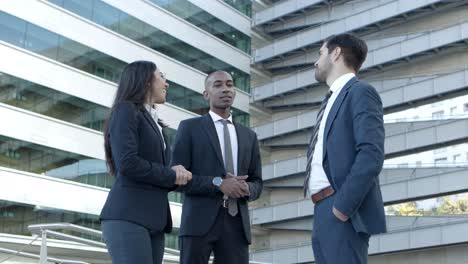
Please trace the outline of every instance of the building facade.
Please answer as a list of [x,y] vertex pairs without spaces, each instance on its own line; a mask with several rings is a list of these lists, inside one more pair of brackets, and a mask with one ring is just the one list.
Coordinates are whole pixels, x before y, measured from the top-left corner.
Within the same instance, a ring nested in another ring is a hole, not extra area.
[[[302,189],[306,165],[306,151],[320,104],[328,88],[315,80],[313,64],[318,58],[318,51],[324,40],[331,35],[351,32],[361,37],[367,42],[369,49],[367,59],[357,77],[372,84],[380,94],[384,105],[386,137],[386,159],[384,168],[379,178],[387,211],[388,233],[372,237],[369,246],[369,263],[463,263],[467,259],[468,239],[461,234],[468,231],[468,218],[466,214],[445,214],[437,208],[444,199],[461,199],[466,196],[468,171],[467,162],[468,119],[466,106],[468,89],[468,2],[427,0],[417,1],[393,0],[361,0],[357,1],[335,0],[283,0],[254,0],[252,20],[252,126],[257,133],[263,147],[263,174],[266,186],[263,195],[251,209],[252,223],[255,235],[255,242],[251,249],[251,259],[273,263],[314,263],[314,258],[311,246],[311,234],[314,210],[310,199],[304,199]],[[410,211],[394,211],[404,204],[416,205],[418,209]]]
[[[31,234],[27,228],[30,224],[66,222],[100,230],[98,215],[114,179],[107,174],[104,158],[102,131],[117,87],[120,73],[125,65],[136,60],[151,60],[167,75],[170,86],[166,105],[160,106],[161,118],[169,124],[168,133],[172,141],[180,121],[207,113],[209,107],[203,98],[204,80],[208,73],[217,70],[224,70],[232,74],[237,90],[237,97],[233,110],[234,121],[249,125],[250,81],[250,18],[251,6],[249,1],[151,0],[28,0],[24,1],[0,1],[0,112],[2,123],[0,131],[0,247],[16,246],[13,240],[26,241]],[[175,231],[166,237],[166,247],[178,249],[177,235],[183,198],[180,194],[171,193],[170,197]]]
[[[169,125],[168,134],[173,138],[180,121],[208,112],[202,96],[204,79],[209,72],[220,69],[230,72],[238,89],[233,111],[234,120],[253,127],[261,143],[265,188],[262,197],[251,205],[251,217],[254,239],[250,259],[269,263],[314,263],[310,240],[313,218],[313,205],[301,195],[306,162],[305,153],[318,108],[328,88],[315,81],[313,66],[323,40],[334,34],[353,32],[366,40],[370,53],[358,77],[375,86],[382,98],[385,112],[386,144],[386,162],[379,179],[387,207],[414,202],[428,213],[406,215],[387,209],[389,233],[373,237],[370,244],[370,263],[462,263],[468,256],[468,218],[464,215],[429,213],[444,198],[457,199],[467,193],[468,137],[468,0],[355,0],[134,0],[26,0],[22,1],[0,1],[0,185],[0,246],[17,249],[31,242],[28,224],[66,222],[99,229],[98,215],[114,179],[106,174],[102,135],[103,124],[108,115],[121,69],[134,60],[152,60],[166,74],[170,84],[167,104],[160,107],[161,115]],[[177,194],[170,194],[175,231],[166,237],[167,248],[177,248],[177,234],[183,197]],[[56,253],[66,254],[67,245],[56,244]],[[102,261],[102,255],[90,249],[86,253]],[[28,259],[14,258],[19,264]]]

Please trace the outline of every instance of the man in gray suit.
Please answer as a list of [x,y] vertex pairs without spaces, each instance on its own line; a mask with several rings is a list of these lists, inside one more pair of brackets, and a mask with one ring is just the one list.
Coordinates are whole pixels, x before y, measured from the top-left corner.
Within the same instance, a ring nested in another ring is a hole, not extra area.
[[319,50],[320,57],[315,64],[315,78],[320,82],[326,83],[330,88],[320,108],[310,141],[307,154],[308,159],[304,187],[304,195],[310,198],[315,205],[312,243],[316,264],[358,264],[367,263],[368,246],[370,235],[386,232],[384,208],[378,177],[384,163],[384,131],[382,102],[376,90],[370,85],[356,78],[356,74],[365,60],[367,53],[367,46],[364,41],[350,34],[341,34],[328,38]]

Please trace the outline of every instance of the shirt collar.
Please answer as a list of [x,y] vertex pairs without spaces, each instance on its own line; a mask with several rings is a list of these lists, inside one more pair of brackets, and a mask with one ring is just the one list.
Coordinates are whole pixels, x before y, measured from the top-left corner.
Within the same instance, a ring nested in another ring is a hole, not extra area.
[[348,81],[352,79],[356,75],[353,73],[348,73],[346,74],[345,74],[336,79],[330,87],[330,90],[335,94],[339,93],[344,86],[345,86]]
[[[209,113],[214,123],[216,123],[216,122],[221,120],[225,118],[222,117],[210,110]],[[231,115],[226,119],[230,121],[230,123],[234,123],[232,121],[232,115]]]
[[156,104],[153,104],[152,106],[148,104],[144,104],[145,109],[149,112],[153,119],[158,120],[158,109]]

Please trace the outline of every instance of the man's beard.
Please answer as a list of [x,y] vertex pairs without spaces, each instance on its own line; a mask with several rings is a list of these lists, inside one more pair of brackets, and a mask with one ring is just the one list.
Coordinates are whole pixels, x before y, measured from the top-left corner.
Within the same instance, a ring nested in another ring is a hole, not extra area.
[[322,83],[326,82],[326,78],[325,76],[326,74],[324,72],[320,71],[317,69],[315,71],[315,78],[318,82]]

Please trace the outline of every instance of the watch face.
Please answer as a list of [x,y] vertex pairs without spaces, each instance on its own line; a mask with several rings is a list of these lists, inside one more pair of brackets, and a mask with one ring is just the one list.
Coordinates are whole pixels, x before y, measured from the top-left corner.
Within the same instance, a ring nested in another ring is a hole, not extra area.
[[219,177],[215,177],[213,180],[213,184],[219,187],[221,185],[222,181],[223,180]]

